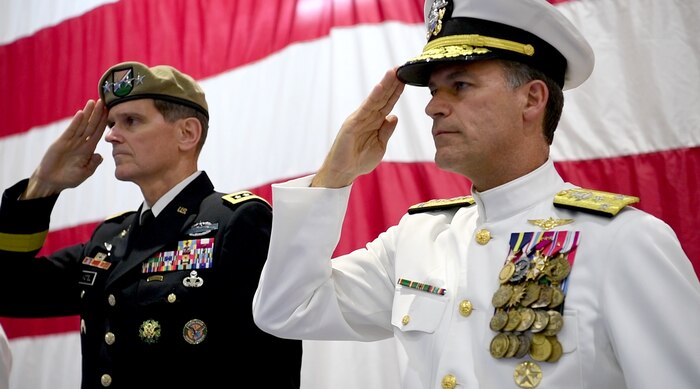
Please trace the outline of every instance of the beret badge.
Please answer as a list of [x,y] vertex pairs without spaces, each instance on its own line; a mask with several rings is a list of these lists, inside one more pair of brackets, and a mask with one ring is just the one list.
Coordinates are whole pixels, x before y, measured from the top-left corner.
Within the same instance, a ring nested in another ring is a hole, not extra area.
[[132,92],[133,88],[137,85],[143,84],[144,76],[139,74],[135,78],[133,75],[134,73],[133,68],[127,68],[125,69],[115,70],[103,84],[103,90],[105,94],[112,93],[118,97],[123,97],[128,95]]

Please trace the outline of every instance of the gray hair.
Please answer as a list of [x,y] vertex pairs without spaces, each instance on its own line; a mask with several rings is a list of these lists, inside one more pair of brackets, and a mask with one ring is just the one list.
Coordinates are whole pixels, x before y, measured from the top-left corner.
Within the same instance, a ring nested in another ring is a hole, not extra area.
[[166,120],[171,123],[178,120],[193,117],[199,121],[202,127],[202,134],[197,147],[198,153],[202,149],[207,136],[209,124],[208,119],[203,113],[198,110],[188,106],[160,99],[154,99],[154,104],[156,108]]
[[549,77],[540,71],[520,62],[505,60],[501,60],[505,73],[506,81],[509,87],[516,88],[532,80],[542,80],[546,85],[549,91],[549,98],[546,105],[545,114],[543,122],[543,133],[547,142],[551,145],[553,141],[554,133],[558,125],[561,115],[563,109],[564,99],[562,88]]

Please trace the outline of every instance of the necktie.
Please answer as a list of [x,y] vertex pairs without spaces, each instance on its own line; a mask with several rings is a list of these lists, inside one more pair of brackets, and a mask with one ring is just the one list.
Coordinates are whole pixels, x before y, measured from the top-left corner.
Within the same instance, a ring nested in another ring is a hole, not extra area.
[[140,220],[140,224],[141,226],[145,226],[153,221],[155,217],[151,209],[148,209],[142,213]]

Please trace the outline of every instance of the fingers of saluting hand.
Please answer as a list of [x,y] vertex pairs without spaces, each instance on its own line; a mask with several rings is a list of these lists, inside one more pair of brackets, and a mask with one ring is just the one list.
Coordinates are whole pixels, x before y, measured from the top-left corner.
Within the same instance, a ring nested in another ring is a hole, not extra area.
[[389,139],[393,133],[398,121],[397,117],[389,114],[398,100],[405,85],[397,79],[396,69],[390,69],[373,89],[357,110],[352,113],[344,122],[323,164],[314,178],[312,186],[330,187],[337,188],[345,186],[351,183],[360,175],[372,171],[382,159]]
[[104,104],[101,100],[97,100],[93,110],[88,120],[88,124],[84,133],[86,142],[93,148],[95,148],[105,131],[107,123],[107,110]]
[[375,86],[370,94],[365,101],[361,109],[365,111],[373,111],[379,113],[382,118],[389,114],[402,94],[405,84],[400,81],[396,75],[396,69],[394,68],[387,71],[381,81]]
[[102,100],[88,100],[84,108],[76,113],[63,135],[63,140],[75,144],[87,144],[96,146],[102,135],[105,129],[107,121],[107,111]]
[[394,115],[390,115],[386,117],[378,131],[377,135],[379,140],[381,144],[386,145],[393,133],[398,123],[398,118]]

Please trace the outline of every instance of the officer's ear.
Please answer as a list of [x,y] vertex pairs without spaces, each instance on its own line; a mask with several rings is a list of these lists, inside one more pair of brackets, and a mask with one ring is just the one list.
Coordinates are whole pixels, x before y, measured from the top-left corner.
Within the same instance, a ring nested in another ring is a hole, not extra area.
[[524,94],[526,92],[523,109],[523,120],[527,122],[534,121],[541,121],[544,116],[549,95],[549,91],[544,81],[535,79],[537,80],[532,80],[522,86]]
[[177,130],[178,142],[182,151],[195,150],[198,145],[202,135],[202,127],[200,121],[193,117],[190,117],[179,120]]

